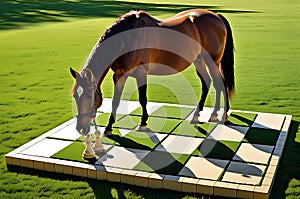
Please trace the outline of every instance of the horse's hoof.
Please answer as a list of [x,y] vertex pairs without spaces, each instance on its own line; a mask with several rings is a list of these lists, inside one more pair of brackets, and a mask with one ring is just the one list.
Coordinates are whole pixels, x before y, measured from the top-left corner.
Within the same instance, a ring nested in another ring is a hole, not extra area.
[[200,123],[199,120],[192,120],[191,119],[190,124],[199,124]]
[[199,124],[199,122],[198,117],[200,116],[193,116],[192,121],[191,119],[190,124]]
[[141,131],[146,131],[150,129],[145,125],[139,125],[138,130]]
[[215,122],[213,123],[219,122],[218,117],[219,116],[212,115],[209,120],[209,122]]
[[104,133],[105,136],[111,136],[112,134],[112,130],[105,130]]
[[222,117],[222,121],[224,124],[229,123],[228,116],[227,115]]

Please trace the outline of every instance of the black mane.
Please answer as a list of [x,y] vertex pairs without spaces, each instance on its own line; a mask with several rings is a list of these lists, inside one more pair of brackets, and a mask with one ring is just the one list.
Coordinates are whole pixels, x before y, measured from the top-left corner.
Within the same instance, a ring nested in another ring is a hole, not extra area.
[[113,36],[121,32],[123,32],[135,28],[135,26],[137,19],[145,17],[149,19],[149,17],[152,21],[154,20],[156,20],[149,15],[149,14],[144,11],[143,11],[134,10],[127,13],[122,16],[109,27],[104,33],[100,39],[100,43]]

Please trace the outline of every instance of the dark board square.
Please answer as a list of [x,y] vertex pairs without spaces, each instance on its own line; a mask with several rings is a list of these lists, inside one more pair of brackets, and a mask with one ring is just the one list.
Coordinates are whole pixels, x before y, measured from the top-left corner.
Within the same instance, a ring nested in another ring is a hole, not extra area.
[[129,114],[130,115],[136,115],[141,116],[142,114],[142,108],[140,107],[136,109]]
[[[101,141],[103,144],[118,145],[120,144],[116,142],[109,137],[105,136],[101,136]],[[121,134],[119,130],[120,129],[113,128],[112,133],[113,136],[121,136]],[[83,136],[80,136],[76,141],[76,142],[80,142],[85,143],[85,138],[87,137]],[[94,134],[90,134],[92,138],[92,140],[95,140],[95,136]]]
[[140,122],[141,118],[140,116],[136,116],[126,115],[126,116],[118,120],[113,126],[115,128],[116,128],[133,129],[138,126],[139,122]]
[[[155,140],[150,134],[145,132],[137,131],[133,130],[135,131],[132,131],[123,137],[120,135],[114,135],[109,136],[109,139],[113,140],[116,144],[118,144],[123,147],[126,148],[138,149],[143,150],[152,150],[159,142],[159,140]],[[152,133],[153,135],[155,134],[153,133]]]
[[253,123],[257,115],[258,114],[251,113],[237,112],[233,112],[229,115],[228,120],[229,120],[228,124],[233,125],[247,126],[251,126]]
[[[170,133],[181,121],[182,120],[166,118],[153,117],[149,117],[148,121],[147,122],[147,126],[151,132],[157,132]],[[113,126],[114,128],[133,129],[134,129],[139,125],[141,118],[140,116],[128,115],[126,115],[117,121]]]
[[[91,162],[82,158],[82,155],[85,149],[85,144],[84,142],[74,141],[73,143],[61,150],[52,156],[52,158],[62,159],[65,160],[69,160],[78,162],[91,163]],[[97,158],[99,158],[106,154],[106,151],[105,153],[97,154]],[[112,146],[112,145],[107,149],[110,150]]]
[[181,154],[170,153],[157,151],[152,151],[138,164],[136,165],[134,169],[143,171],[154,172],[161,174],[173,175],[177,175],[184,166],[189,157],[189,155]]
[[[154,149],[160,142],[160,141],[157,136],[154,133],[150,132],[134,131],[136,130],[132,131],[125,136],[125,139],[127,139],[137,144],[144,146],[142,149]],[[134,147],[134,145],[132,146],[127,146],[130,148],[136,148],[138,147]]]
[[52,156],[52,158],[57,158],[67,160],[82,162],[89,162],[87,161],[82,159],[82,154],[85,148],[85,144],[83,142],[75,141],[73,143],[63,149]]
[[227,160],[231,160],[235,154],[240,144],[240,142],[238,142],[223,140],[205,139],[200,145],[192,154],[192,155],[197,156],[201,156],[206,158],[210,158]]
[[[106,136],[102,136],[101,138],[101,142],[104,144],[119,145],[119,143],[118,143]],[[113,130],[114,132],[114,129]],[[113,134],[114,136],[114,133]]]
[[[102,113],[102,114],[96,117],[96,124],[100,126],[106,126],[109,122],[109,118],[111,114],[112,113]],[[120,120],[121,118],[125,116],[126,115],[121,114],[117,114],[116,119],[116,121]]]
[[277,130],[260,128],[251,127],[247,132],[243,140],[245,142],[247,142],[255,144],[271,145],[275,145],[277,141],[279,135],[279,131]]
[[195,109],[193,108],[184,107],[168,106],[163,106],[161,107],[151,114],[151,116],[156,117],[164,117],[171,118],[184,119]]
[[209,133],[215,128],[216,124],[214,123],[208,123],[194,124],[190,124],[189,121],[184,120],[172,133],[172,134],[188,136],[195,137],[205,138],[208,133]]
[[181,121],[181,120],[165,118],[149,117],[148,122],[147,120],[148,125],[147,126],[152,132],[156,132],[169,133],[176,128]]

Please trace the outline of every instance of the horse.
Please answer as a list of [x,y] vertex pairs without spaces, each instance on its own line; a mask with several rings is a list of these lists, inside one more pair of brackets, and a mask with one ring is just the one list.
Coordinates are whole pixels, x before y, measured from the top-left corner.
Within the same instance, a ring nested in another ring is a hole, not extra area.
[[142,108],[142,114],[139,129],[143,130],[147,129],[148,112],[146,107],[147,103],[147,75],[169,75],[179,73],[194,64],[198,76],[202,84],[202,93],[194,114],[191,123],[197,123],[209,91],[212,81],[216,91],[215,107],[211,115],[210,121],[216,122],[218,113],[220,109],[220,99],[222,93],[224,98],[224,112],[221,120],[225,122],[228,120],[229,102],[234,92],[234,49],[232,31],[228,20],[222,15],[208,10],[200,9],[194,9],[181,12],[165,20],[160,20],[156,19],[146,12],[141,10],[133,10],[123,15],[104,32],[97,42],[80,72],[75,71],[70,66],[70,72],[75,81],[71,91],[76,102],[78,114],[76,128],[79,133],[86,135],[90,130],[91,121],[95,118],[96,111],[102,104],[102,99],[101,84],[109,70],[113,71],[114,92],[112,102],[112,111],[107,125],[104,134],[108,136],[112,134],[112,127],[115,122],[117,108],[118,108],[124,85],[128,77],[135,77],[138,88],[139,101]]

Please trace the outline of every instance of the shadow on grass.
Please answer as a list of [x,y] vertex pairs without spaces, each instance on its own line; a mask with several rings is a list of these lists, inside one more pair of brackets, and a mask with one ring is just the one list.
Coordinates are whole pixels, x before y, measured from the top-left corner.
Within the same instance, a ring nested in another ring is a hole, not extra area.
[[158,13],[176,13],[180,11],[197,7],[211,10],[216,12],[227,13],[256,13],[255,11],[233,10],[224,9],[222,6],[207,6],[197,5],[199,6],[184,4],[162,4],[144,3],[120,1],[94,0],[80,0],[76,1],[68,0],[16,0],[2,0],[0,3],[0,30],[21,28],[29,23],[33,24],[43,22],[58,22],[65,21],[67,17],[74,18],[108,17],[118,17],[124,13],[132,9],[140,9],[145,10],[154,15]]
[[[92,189],[96,199],[117,198],[121,199],[130,198],[134,198],[157,199],[165,199],[166,197],[170,197],[174,199],[178,199],[186,197],[188,194],[179,192],[159,189],[153,189],[124,184],[120,183],[89,179],[72,175],[55,173],[56,172],[50,172],[16,166],[12,165],[7,166],[9,172],[13,172],[25,174],[33,175],[41,177],[59,180],[80,181],[86,181]],[[206,196],[206,197],[194,194],[193,196],[202,198],[207,198],[214,199],[214,197]],[[189,196],[192,196],[190,193]]]
[[285,198],[286,196],[285,189],[286,191],[289,186],[289,182],[293,179],[295,179],[300,180],[300,158],[299,154],[300,150],[300,143],[296,142],[295,139],[296,135],[299,130],[299,122],[295,121],[292,121],[289,132],[285,147],[280,161],[278,171],[276,175],[275,182],[273,186],[270,198]]
[[[130,198],[134,198],[155,199],[164,199],[168,197],[174,199],[178,199],[183,198],[187,196],[187,194],[182,193],[174,191],[165,190],[159,189],[152,189],[139,187],[131,185],[101,181],[93,180],[88,180],[88,183],[93,190],[95,195],[95,198],[99,199],[110,198],[117,198],[121,199]],[[206,197],[201,197],[204,198],[212,198],[208,196]],[[197,197],[197,195],[194,196]]]

